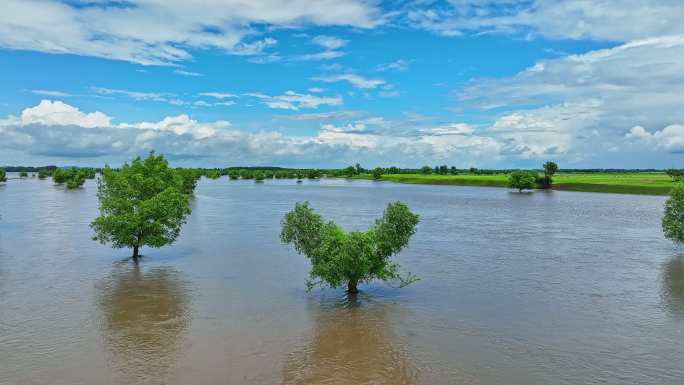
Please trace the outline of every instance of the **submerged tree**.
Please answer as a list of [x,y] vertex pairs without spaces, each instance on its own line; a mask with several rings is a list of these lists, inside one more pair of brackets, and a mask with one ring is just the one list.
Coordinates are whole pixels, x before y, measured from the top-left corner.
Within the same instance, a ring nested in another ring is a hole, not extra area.
[[386,280],[399,279],[404,287],[417,279],[411,273],[406,277],[401,277],[398,270],[399,266],[391,261],[391,257],[407,246],[419,220],[418,215],[413,214],[404,203],[396,202],[388,205],[382,217],[377,220],[372,228],[364,232],[358,231],[348,232],[332,221],[327,222],[311,208],[307,202],[296,204],[294,210],[286,214],[282,221],[281,239],[284,243],[292,244],[297,252],[306,256],[311,261],[312,267],[307,285],[309,289],[318,284],[326,284],[334,288],[347,284],[348,293],[358,293],[357,285],[362,282],[368,282],[374,279]]
[[94,238],[104,244],[111,241],[113,248],[133,247],[133,258],[139,257],[139,246],[161,247],[175,241],[190,211],[188,195],[184,193],[183,177],[169,166],[164,156],[151,153],[146,159],[136,158],[130,165],[126,164],[118,171],[106,166],[98,183],[98,194],[100,215],[90,224],[96,234]]
[[66,181],[66,188],[69,189],[76,189],[80,187],[84,184],[87,177],[87,172],[79,171],[74,170],[69,176]]
[[5,182],[7,180],[6,175],[6,171],[4,169],[0,168],[0,182]]
[[19,175],[20,178],[24,178],[28,177],[28,173],[25,171],[21,171]]
[[528,171],[513,171],[509,176],[508,187],[517,189],[521,192],[526,189],[534,189],[536,185],[536,175]]
[[672,189],[670,198],[665,202],[665,210],[662,222],[662,227],[665,237],[679,244],[684,243],[684,184],[679,184]]

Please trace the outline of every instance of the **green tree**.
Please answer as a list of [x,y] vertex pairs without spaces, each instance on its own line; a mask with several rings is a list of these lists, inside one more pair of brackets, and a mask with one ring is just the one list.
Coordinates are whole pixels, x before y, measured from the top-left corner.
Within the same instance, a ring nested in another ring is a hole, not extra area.
[[433,170],[432,169],[431,167],[426,165],[421,168],[421,174],[425,174],[426,175],[431,174]]
[[684,170],[676,169],[669,169],[665,171],[667,175],[671,177],[674,182],[678,182],[684,180]]
[[679,184],[672,189],[670,198],[666,201],[664,215],[662,221],[662,227],[665,237],[676,243],[684,243],[684,184]]
[[353,166],[348,166],[343,170],[343,174],[347,176],[347,177],[351,177],[357,175],[357,172],[355,167]]
[[68,171],[63,169],[55,169],[52,175],[52,176],[54,183],[59,184],[65,183],[67,179],[69,175],[68,176]]
[[544,173],[544,177],[540,181],[542,188],[551,188],[553,181],[553,177],[558,169],[558,165],[554,162],[548,161],[543,164]]
[[515,171],[509,174],[508,187],[517,189],[521,192],[526,189],[534,189],[536,185],[536,178],[535,174],[528,171]]
[[0,168],[0,182],[6,182],[7,178],[6,177],[6,171],[2,168]]
[[76,189],[82,186],[85,182],[87,176],[87,172],[81,171],[72,170],[71,174],[66,181],[66,189]]
[[48,178],[46,177],[50,174],[48,170],[44,169],[40,169],[38,173],[38,178],[42,180]]
[[381,168],[379,167],[377,167],[373,169],[372,174],[374,180],[380,180],[383,174],[384,170]]
[[144,160],[138,157],[130,165],[126,164],[118,171],[106,166],[98,183],[98,194],[100,216],[95,219],[91,225],[95,232],[94,239],[104,244],[110,242],[114,248],[133,247],[133,258],[138,259],[140,247],[145,245],[158,248],[173,243],[180,233],[181,227],[190,211],[188,195],[184,193],[183,178],[174,169],[170,168],[164,156],[152,153]]
[[22,178],[28,177],[28,173],[25,171],[21,171],[19,175],[21,179]]
[[398,272],[399,266],[391,261],[391,257],[406,247],[420,218],[411,212],[405,204],[397,202],[388,205],[382,217],[377,220],[372,228],[364,232],[358,231],[348,232],[332,221],[327,222],[311,208],[307,202],[296,204],[294,210],[286,214],[282,221],[281,240],[287,244],[292,244],[297,252],[304,255],[310,260],[312,267],[307,285],[309,289],[318,284],[326,284],[334,288],[346,285],[349,293],[358,293],[357,283],[379,279],[384,280],[399,279],[404,286],[416,280],[410,273],[407,277],[401,277]]
[[182,187],[182,191],[186,194],[190,195],[193,194],[198,182],[202,175],[200,171],[195,169],[181,168],[176,169],[177,173],[181,176],[183,182]]

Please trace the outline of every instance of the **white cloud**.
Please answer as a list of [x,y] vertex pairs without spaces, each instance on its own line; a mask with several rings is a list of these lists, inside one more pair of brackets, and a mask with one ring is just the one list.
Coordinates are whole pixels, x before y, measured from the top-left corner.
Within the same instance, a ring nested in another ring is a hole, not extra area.
[[347,45],[348,41],[343,39],[332,36],[319,35],[312,38],[312,43],[320,46],[328,50],[335,50],[344,46]]
[[108,116],[98,111],[91,113],[83,113],[74,107],[59,101],[42,100],[37,106],[25,109],[21,115],[21,120],[22,124],[35,124],[35,123],[47,125],[76,125],[87,128],[98,127],[105,127],[110,126],[111,120]]
[[272,96],[260,93],[245,93],[244,95],[262,100],[263,103],[269,107],[275,109],[297,110],[306,108],[315,109],[322,105],[335,106],[342,105],[343,101],[341,96],[328,97],[309,94],[301,94],[290,90],[281,95]]
[[299,55],[294,57],[293,60],[298,61],[311,61],[328,60],[341,57],[347,54],[346,52],[336,51],[325,51],[316,53],[309,54],[305,54]]
[[92,158],[105,157],[101,162],[121,162],[153,149],[173,159],[184,159],[190,162],[194,159],[210,159],[210,163],[225,162],[248,164],[318,164],[325,162],[341,165],[361,159],[373,159],[390,165],[400,156],[403,163],[421,163],[429,159],[493,159],[501,147],[495,139],[464,132],[460,135],[435,135],[429,131],[400,133],[383,132],[393,124],[380,117],[367,118],[340,125],[322,124],[318,133],[310,136],[287,136],[280,132],[266,131],[251,133],[237,129],[228,121],[199,122],[184,114],[165,118],[155,122],[138,122],[113,124],[111,118],[99,112],[86,113],[59,101],[45,101],[37,106],[25,109],[19,118],[10,117],[0,122],[0,131],[3,137],[0,147],[48,159],[64,157],[90,159],[87,164],[94,164]]
[[315,77],[314,80],[330,83],[336,82],[345,81],[357,88],[364,89],[373,89],[386,83],[383,79],[373,79],[365,78],[359,75],[355,74],[337,74],[335,75],[330,75]]
[[653,133],[648,132],[642,126],[634,126],[625,136],[627,139],[639,141],[651,146],[655,146],[657,149],[664,150],[671,153],[684,153],[684,125],[680,124],[673,124]]
[[467,33],[536,33],[550,38],[591,39],[626,42],[632,40],[674,34],[684,33],[684,25],[680,22],[684,16],[684,10],[680,0],[604,0],[598,1],[576,0],[449,0],[447,5],[435,7],[432,2],[417,2],[406,11],[406,22],[413,27],[424,29],[448,36],[456,36]]
[[195,77],[199,77],[204,75],[203,74],[196,72],[181,70],[175,70],[174,73],[185,76]]
[[552,106],[548,106],[526,111],[519,111],[508,114],[497,119],[491,128],[492,133],[504,142],[507,151],[527,157],[540,157],[546,155],[554,155],[565,154],[577,149],[576,144],[584,142],[592,136],[597,123],[599,102],[593,101],[587,101],[586,103],[576,104],[563,104]]
[[239,97],[238,96],[238,95],[232,93],[216,92],[204,92],[206,93],[201,93],[198,95],[210,97],[218,99],[235,98]]
[[359,0],[320,0],[315,2],[305,1],[266,0],[246,2],[242,0],[149,0],[137,2],[117,2],[117,6],[96,1],[22,0],[4,0],[0,17],[0,47],[12,49],[23,49],[54,53],[68,53],[129,61],[145,65],[154,64],[167,64],[190,59],[190,49],[219,49],[231,54],[253,55],[274,44],[273,38],[245,41],[258,33],[258,25],[278,26],[308,25],[323,26],[348,26],[362,28],[372,28],[382,22],[379,9],[374,2]]
[[196,138],[201,139],[216,135],[219,131],[231,127],[231,123],[227,121],[218,121],[210,123],[201,123],[192,119],[187,115],[183,114],[177,116],[167,117],[157,122],[143,122],[132,124],[122,124],[118,126],[121,128],[135,128],[148,131],[170,131],[178,135],[189,134]]
[[473,133],[475,129],[471,125],[463,123],[451,123],[444,125],[423,129],[422,131],[429,134],[437,136],[452,135],[468,135]]
[[117,89],[113,89],[101,87],[91,87],[91,90],[99,94],[104,95],[123,96],[139,101],[153,101],[168,102],[170,97],[174,95],[169,93],[149,92],[144,92],[124,90]]
[[408,69],[409,65],[409,61],[402,59],[400,59],[395,61],[378,65],[376,68],[377,71],[404,71]]
[[70,94],[60,91],[50,90],[46,90],[34,89],[28,91],[32,93],[38,95],[54,97],[67,97],[71,96]]
[[353,119],[358,118],[366,114],[366,113],[362,111],[350,110],[344,110],[340,111],[336,111],[316,113],[312,113],[292,115],[280,116],[278,118],[287,120],[306,121],[332,120]]
[[[653,128],[666,127],[684,123],[684,110],[681,106],[681,96],[684,92],[684,35],[673,35],[634,41],[611,48],[592,51],[588,53],[541,61],[512,77],[477,80],[456,92],[462,107],[477,107],[494,113],[495,109],[508,111],[492,125],[494,129],[518,130],[508,136],[511,146],[525,156],[540,156],[545,153],[578,153],[592,154],[604,152],[606,148],[616,148],[609,144],[621,138],[631,127],[638,126]],[[526,134],[519,131],[529,128]]]

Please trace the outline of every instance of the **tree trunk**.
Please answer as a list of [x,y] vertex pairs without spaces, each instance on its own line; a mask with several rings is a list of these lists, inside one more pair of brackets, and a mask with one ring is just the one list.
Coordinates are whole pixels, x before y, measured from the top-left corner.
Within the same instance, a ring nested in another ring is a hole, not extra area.
[[133,253],[132,257],[135,261],[136,260],[139,258],[139,245],[134,245],[133,249]]
[[351,294],[355,294],[358,293],[357,282],[356,280],[350,280],[348,283],[348,287],[347,292]]

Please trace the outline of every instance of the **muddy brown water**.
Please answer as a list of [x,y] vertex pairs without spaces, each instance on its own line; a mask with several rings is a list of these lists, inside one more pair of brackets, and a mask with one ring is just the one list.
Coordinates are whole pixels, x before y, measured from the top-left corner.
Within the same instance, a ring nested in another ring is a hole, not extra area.
[[[684,372],[684,256],[661,236],[660,225],[664,197],[562,192],[509,193],[506,189],[440,186],[417,186],[346,180],[296,181],[201,181],[192,202],[193,212],[175,245],[159,249],[143,248],[144,259],[138,266],[125,259],[130,251],[112,249],[92,241],[89,223],[96,214],[95,184],[89,180],[83,190],[65,191],[49,182],[30,179],[0,184],[0,384],[547,384],[683,384]],[[404,271],[416,273],[422,280],[402,290],[380,282],[362,286],[358,298],[348,298],[342,290],[305,290],[308,261],[278,242],[279,222],[283,214],[301,200],[347,227],[361,229],[370,225],[389,201],[402,200],[422,217],[410,247],[397,257]]]

